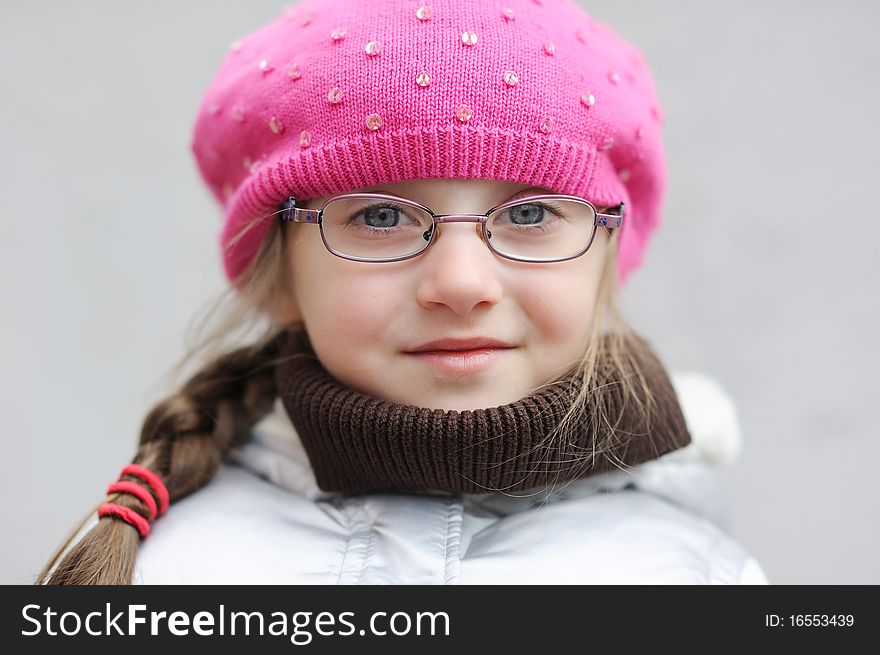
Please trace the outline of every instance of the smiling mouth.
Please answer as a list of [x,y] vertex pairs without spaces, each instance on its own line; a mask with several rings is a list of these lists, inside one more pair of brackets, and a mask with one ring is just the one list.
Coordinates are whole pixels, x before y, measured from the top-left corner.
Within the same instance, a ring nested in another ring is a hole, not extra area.
[[437,350],[406,353],[410,357],[427,365],[445,372],[460,374],[472,374],[487,370],[506,356],[509,351],[515,350],[515,347],[501,347],[493,346],[462,350]]

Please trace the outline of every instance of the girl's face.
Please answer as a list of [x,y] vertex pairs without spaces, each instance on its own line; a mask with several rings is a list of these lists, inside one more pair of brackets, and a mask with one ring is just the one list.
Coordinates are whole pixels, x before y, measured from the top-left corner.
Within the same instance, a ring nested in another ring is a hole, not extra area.
[[[276,299],[271,311],[282,324],[302,323],[322,364],[337,380],[357,390],[391,402],[447,410],[489,408],[513,402],[570,370],[582,358],[589,338],[599,280],[609,238],[605,230],[598,229],[590,249],[583,256],[567,261],[540,264],[512,261],[496,255],[481,241],[476,223],[446,223],[437,226],[436,242],[417,258],[391,263],[368,263],[345,260],[330,253],[323,245],[317,225],[292,223],[288,226],[284,297]],[[436,213],[483,213],[509,199],[552,191],[511,182],[468,179],[422,179],[384,184],[352,191],[394,194],[428,206]],[[416,355],[411,352],[432,340],[483,337],[501,341],[510,348],[459,355]],[[317,209],[328,197],[318,197],[303,204]]]

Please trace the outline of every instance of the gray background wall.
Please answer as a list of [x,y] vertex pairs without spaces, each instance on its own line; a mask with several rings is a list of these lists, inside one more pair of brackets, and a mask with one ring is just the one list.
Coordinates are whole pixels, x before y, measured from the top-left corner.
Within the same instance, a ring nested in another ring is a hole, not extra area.
[[[671,368],[698,370],[717,377],[736,401],[746,446],[738,464],[724,474],[731,501],[732,533],[762,564],[773,583],[879,583],[876,458],[880,452],[874,409],[878,360],[877,221],[878,128],[876,124],[880,46],[875,34],[880,4],[869,2],[726,1],[581,2],[588,11],[640,46],[655,76],[665,114],[670,174],[665,217],[642,269],[631,278],[622,300],[631,320],[650,339]],[[145,411],[163,394],[160,381],[184,350],[184,333],[194,316],[224,285],[215,243],[220,217],[200,183],[188,147],[197,102],[232,40],[279,14],[281,2],[156,1],[5,2],[0,5],[0,185],[0,278],[3,438],[0,583],[29,583],[71,526],[94,504],[131,455]]]

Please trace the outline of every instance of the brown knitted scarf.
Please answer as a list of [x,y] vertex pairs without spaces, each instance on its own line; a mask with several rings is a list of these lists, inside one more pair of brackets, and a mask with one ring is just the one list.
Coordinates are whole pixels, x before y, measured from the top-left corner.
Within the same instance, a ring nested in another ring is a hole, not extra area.
[[609,362],[600,362],[595,388],[581,420],[568,432],[548,440],[552,429],[559,423],[583,382],[574,371],[518,401],[493,408],[461,411],[425,408],[389,402],[353,389],[337,381],[320,363],[304,331],[289,331],[280,336],[281,363],[276,366],[275,377],[279,396],[304,446],[320,489],[351,494],[379,491],[417,491],[436,490],[481,493],[489,491],[513,492],[539,487],[554,488],[572,480],[615,469],[631,467],[687,445],[691,439],[676,394],[661,363],[644,340],[633,355],[638,358],[656,402],[648,420],[640,404],[624,397],[619,381],[621,372]]

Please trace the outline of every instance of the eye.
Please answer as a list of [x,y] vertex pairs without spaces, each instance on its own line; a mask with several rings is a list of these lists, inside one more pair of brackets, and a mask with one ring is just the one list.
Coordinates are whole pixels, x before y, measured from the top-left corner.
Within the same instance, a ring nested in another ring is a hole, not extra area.
[[350,224],[359,224],[365,227],[379,229],[385,229],[397,227],[401,225],[412,222],[407,213],[408,208],[391,201],[376,202],[362,207],[352,207],[348,209],[349,216],[345,223]]
[[371,227],[382,228],[394,227],[399,223],[401,209],[399,207],[387,205],[373,205],[362,212],[366,224]]
[[514,224],[521,225],[533,225],[542,221],[544,217],[544,206],[534,203],[524,203],[512,207],[508,210],[510,214],[511,220]]

